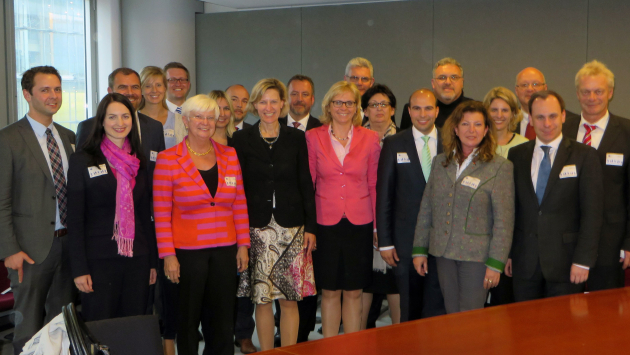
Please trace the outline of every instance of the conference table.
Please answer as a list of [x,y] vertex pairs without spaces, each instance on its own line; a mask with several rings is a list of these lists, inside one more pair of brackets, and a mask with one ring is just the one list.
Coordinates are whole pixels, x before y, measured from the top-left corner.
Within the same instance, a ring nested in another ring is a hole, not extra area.
[[395,354],[546,354],[630,354],[630,287],[618,289],[550,298],[447,315],[376,328],[354,333],[302,343],[268,351],[262,354],[279,355],[342,354],[346,355]]

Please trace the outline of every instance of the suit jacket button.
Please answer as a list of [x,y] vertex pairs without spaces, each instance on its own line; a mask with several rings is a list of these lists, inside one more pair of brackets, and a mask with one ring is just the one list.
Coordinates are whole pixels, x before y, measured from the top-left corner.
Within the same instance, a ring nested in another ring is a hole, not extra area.
[[454,195],[451,193],[449,193],[449,197],[452,197]]
[[55,225],[55,221],[51,221],[51,225]]
[[542,215],[542,211],[540,211],[538,212],[539,216]]
[[54,201],[56,198],[56,196],[53,195],[52,198]]
[[450,223],[450,221],[447,221],[446,224],[449,225]]
[[216,203],[212,202],[211,201],[210,206],[215,206],[215,204]]

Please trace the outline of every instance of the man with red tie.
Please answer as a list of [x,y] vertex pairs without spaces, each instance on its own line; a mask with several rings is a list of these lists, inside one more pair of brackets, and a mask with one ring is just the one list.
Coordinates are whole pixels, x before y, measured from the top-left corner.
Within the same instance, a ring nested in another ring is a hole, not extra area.
[[314,96],[314,85],[311,77],[298,74],[289,79],[287,84],[289,99],[289,112],[287,116],[278,118],[281,125],[285,125],[299,129],[305,132],[310,129],[318,127],[322,125],[318,118],[311,115],[311,110],[315,101]]
[[603,171],[604,201],[604,220],[599,245],[597,262],[591,270],[587,288],[591,291],[620,287],[624,286],[623,270],[630,266],[630,228],[628,227],[630,206],[630,165],[628,161],[630,154],[630,120],[611,114],[608,110],[608,105],[613,96],[614,86],[614,74],[603,64],[595,60],[584,65],[578,72],[575,79],[578,100],[582,109],[581,116],[567,119],[563,129],[564,134],[596,149]]
[[237,131],[252,126],[244,121],[247,115],[247,111],[246,108],[249,101],[249,93],[244,86],[239,84],[236,84],[231,86],[226,89],[226,93],[229,99],[231,100],[234,112],[234,123]]

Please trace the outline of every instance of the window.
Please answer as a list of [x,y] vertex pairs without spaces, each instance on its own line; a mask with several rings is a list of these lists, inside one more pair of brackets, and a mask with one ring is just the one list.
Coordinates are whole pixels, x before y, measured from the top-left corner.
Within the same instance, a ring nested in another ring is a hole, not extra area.
[[28,105],[23,97],[20,83],[23,72],[34,66],[49,65],[54,66],[62,76],[63,101],[60,109],[54,117],[55,121],[74,131],[79,123],[87,117],[88,111],[88,85],[89,79],[86,74],[89,61],[86,60],[86,31],[85,0],[14,0],[15,49],[16,71],[17,78],[18,118],[22,118],[28,112]]

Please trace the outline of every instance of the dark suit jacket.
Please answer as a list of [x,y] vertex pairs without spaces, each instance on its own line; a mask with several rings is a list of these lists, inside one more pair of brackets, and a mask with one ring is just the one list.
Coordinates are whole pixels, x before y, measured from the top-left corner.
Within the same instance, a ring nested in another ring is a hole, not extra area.
[[[272,151],[259,135],[259,121],[249,129],[235,132],[233,136],[233,143],[241,166],[248,208],[250,226],[259,228],[267,225],[271,222],[272,213],[277,223],[284,227],[305,226],[305,232],[316,234],[316,216],[314,190],[309,167],[308,152],[304,132],[296,129],[281,125],[278,139],[273,145]],[[274,191],[276,208],[272,208]]]
[[243,129],[249,128],[253,126],[252,125],[246,122],[243,122]]
[[[118,254],[117,242],[112,240],[116,205],[117,180],[104,156],[101,152],[94,158],[84,150],[73,155],[70,159],[70,167],[68,173],[68,226],[71,264],[73,277],[90,274],[88,260],[119,258],[127,258]],[[149,255],[151,268],[157,268],[157,244],[151,216],[151,209],[152,191],[149,182],[147,169],[140,167],[133,192],[135,220],[135,235],[133,245],[133,257]],[[90,178],[88,168],[102,165],[106,166],[107,174]]]
[[[389,137],[385,138],[379,159],[376,189],[377,193],[376,214],[379,247],[394,245],[399,258],[411,258],[415,229],[421,201],[426,183],[422,170],[413,135],[412,129],[408,129]],[[397,163],[397,153],[406,152],[411,163]],[[441,135],[438,130],[437,155],[443,152]]]
[[[435,124],[438,128],[442,127],[455,108],[462,102],[471,100],[473,99],[465,97],[463,91],[458,99],[450,104],[444,104],[438,100],[437,105],[439,108],[439,112],[435,122]],[[409,112],[409,103],[406,103],[403,109],[400,127],[403,130],[412,126],[412,124]]]
[[[514,164],[514,174],[516,197],[515,209],[516,215],[511,255],[513,262],[513,276],[523,279],[531,279],[539,262],[546,281],[570,283],[570,267],[574,263],[590,267],[595,265],[603,218],[603,199],[602,170],[595,150],[572,139],[564,137],[559,145],[542,202],[538,204],[531,176],[531,166],[536,141],[533,140],[510,149],[508,157]],[[575,165],[578,177],[559,178],[561,171],[567,165]]]
[[[49,253],[54,237],[57,199],[54,181],[45,157],[28,119],[24,118],[0,130],[0,260],[24,250],[37,264],[43,262]],[[58,145],[62,144],[67,156],[72,155],[75,141],[75,133],[55,123],[56,128],[61,139]]]
[[[140,123],[141,139],[143,149],[143,153],[148,163],[149,180],[152,185],[153,174],[155,167],[155,161],[158,153],[165,149],[163,127],[161,123],[139,112],[138,113],[138,119]],[[83,146],[89,137],[95,118],[93,117],[79,123],[77,130],[77,151],[82,150]],[[151,151],[155,152],[153,161],[151,158]]]
[[[611,114],[609,122],[597,151],[603,173],[604,199],[604,221],[599,244],[597,265],[618,265],[620,249],[630,250],[630,161],[630,120]],[[570,119],[568,117],[563,125],[563,134],[573,139],[577,137],[581,116],[577,116]],[[607,153],[623,154],[624,159],[621,166],[606,165]]]
[[[315,117],[311,115],[307,121],[306,130],[307,131],[314,128],[322,126],[322,124],[317,117]],[[285,117],[280,117],[279,120],[280,124],[286,126],[288,125],[288,116],[283,116]]]

